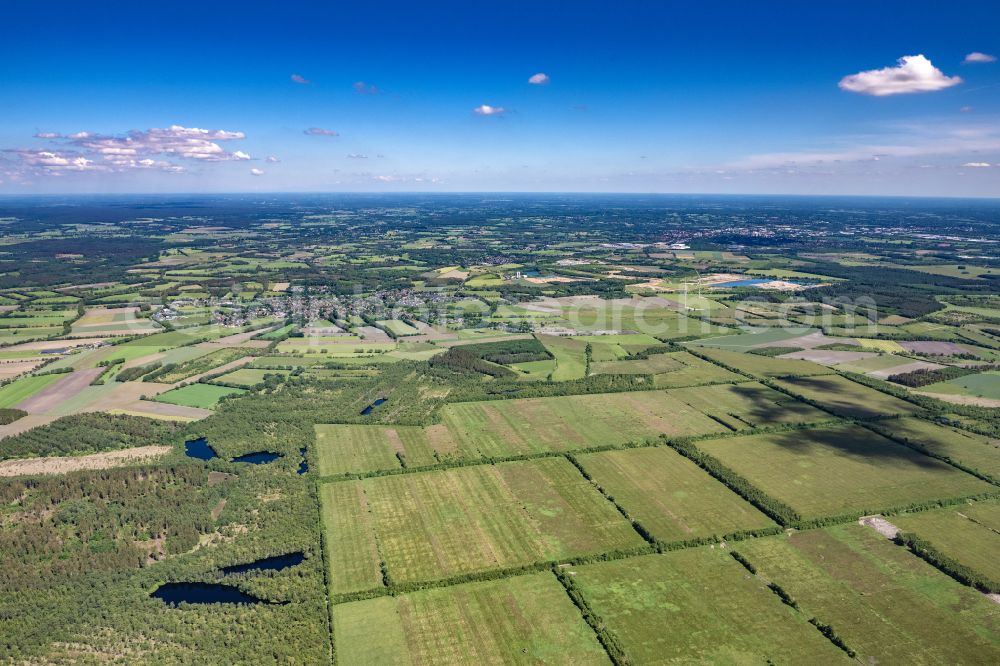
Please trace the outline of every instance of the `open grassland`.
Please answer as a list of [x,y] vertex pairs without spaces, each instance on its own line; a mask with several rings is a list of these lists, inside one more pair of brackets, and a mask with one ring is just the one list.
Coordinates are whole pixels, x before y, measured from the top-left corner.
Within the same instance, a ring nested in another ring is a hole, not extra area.
[[742,333],[698,340],[694,343],[700,346],[734,350],[747,350],[763,345],[783,342],[815,332],[815,329],[794,329],[773,328],[747,333]]
[[997,606],[976,591],[963,586],[869,528],[852,524],[742,542],[735,547],[757,570],[760,576],[777,584],[799,604],[804,613],[832,626],[847,645],[857,652],[860,663],[885,664],[986,664],[1000,661],[1000,616]]
[[165,372],[155,374],[155,382],[172,384],[210,371],[248,356],[251,350],[236,348],[224,348],[181,363]]
[[979,397],[991,400],[1000,400],[1000,372],[994,371],[965,376],[943,382],[935,383],[921,388],[921,391],[951,395]]
[[[546,459],[369,478],[362,481],[339,482],[349,487],[360,488],[371,515],[369,542],[377,543],[391,578],[398,582],[430,580],[637,546],[645,543],[614,507],[565,458]],[[334,561],[345,559],[339,530],[328,531],[327,540]],[[359,511],[357,502],[345,505],[327,504],[324,511],[349,512],[354,516]],[[345,522],[337,515],[333,522]]]
[[936,424],[918,417],[904,417],[874,424],[874,428],[899,440],[927,451],[933,455],[948,459],[965,468],[987,476],[1000,482],[1000,445],[992,438]]
[[319,485],[323,529],[326,546],[328,570],[328,585],[332,594],[342,594],[371,589],[382,586],[383,582],[380,570],[380,559],[372,525],[372,518],[363,486],[359,483],[334,483]]
[[794,431],[702,441],[697,442],[698,448],[716,458],[764,492],[789,506],[805,519],[856,513],[875,513],[881,510],[937,499],[952,498],[995,491],[996,487],[935,459],[893,442],[857,425],[838,425]]
[[471,459],[576,450],[648,440],[661,434],[678,437],[717,433],[771,423],[793,424],[820,421],[830,417],[825,413],[755,382],[734,385],[724,384],[696,388],[446,404],[440,411],[442,423],[431,426],[321,425],[317,427],[317,447],[321,475],[367,472],[428,465],[449,459]]
[[499,580],[466,584],[338,605],[333,610],[335,638],[339,663],[378,666],[385,664],[451,664],[554,663],[602,665],[611,662],[561,585],[550,572]]
[[245,392],[240,389],[197,383],[168,391],[157,396],[156,401],[170,404],[207,409],[213,409],[222,398]]
[[734,430],[778,424],[793,424],[814,422],[829,419],[829,414],[756,382],[676,389],[668,392],[671,398],[678,400]]
[[775,525],[770,519],[686,458],[666,447],[652,447],[581,455],[577,459],[594,481],[639,523],[658,540],[666,542],[680,541],[766,527]]
[[941,554],[976,572],[988,580],[1000,585],[1000,534],[990,526],[1000,524],[1000,504],[995,501],[984,501],[971,505],[958,505],[935,510],[891,517],[891,522],[906,533],[911,533],[928,543]]
[[655,385],[664,388],[741,381],[743,377],[686,352],[673,352],[669,353],[651,355],[646,359],[607,361],[592,363],[592,374],[649,374],[654,376]]
[[[832,370],[824,366],[807,360],[786,358],[769,357],[724,349],[703,348],[698,351],[702,354],[727,366],[755,376],[764,377],[805,376],[833,374]],[[793,342],[788,343],[794,347]]]
[[538,335],[538,339],[554,357],[555,367],[551,374],[552,381],[563,381],[577,379],[584,377],[586,366],[586,359],[585,350],[588,343],[568,337]]
[[890,415],[911,415],[923,411],[920,407],[837,375],[789,378],[774,381],[775,384],[795,394],[812,400],[839,415],[851,418],[874,418]]
[[38,393],[59,379],[64,379],[66,375],[56,374],[32,376],[22,377],[7,385],[0,387],[0,408],[10,408]]
[[632,664],[686,663],[739,664],[767,663],[782,664],[849,664],[849,659],[807,622],[809,618],[786,605],[761,581],[753,577],[722,548],[699,548],[575,567],[573,581],[590,608],[619,639]]
[[290,371],[247,368],[240,368],[214,379],[213,382],[238,386],[248,388],[260,383],[264,381],[265,375],[278,375],[284,377],[288,375]]

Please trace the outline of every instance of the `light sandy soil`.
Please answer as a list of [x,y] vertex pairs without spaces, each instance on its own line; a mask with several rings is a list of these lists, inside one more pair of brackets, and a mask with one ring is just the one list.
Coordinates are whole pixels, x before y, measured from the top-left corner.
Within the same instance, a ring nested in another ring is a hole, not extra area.
[[933,398],[946,402],[961,405],[969,405],[992,408],[996,408],[1000,407],[1000,400],[970,396],[950,394],[937,393],[926,391],[911,391],[915,394]]
[[[362,342],[391,342],[394,340],[384,331],[376,327],[366,326],[356,327],[355,332],[361,335]],[[344,343],[357,344],[357,341],[349,341],[345,340]]]
[[203,419],[214,414],[211,410],[159,402],[137,400],[131,403],[125,404],[120,407],[108,410],[111,413],[124,413],[168,420],[190,421]]
[[804,349],[813,349],[820,346],[838,343],[861,347],[856,340],[849,338],[831,337],[827,336],[821,331],[817,331],[806,335],[791,339],[765,343],[754,346],[759,348],[789,346],[800,347]]
[[899,343],[904,349],[913,352],[935,354],[955,354],[968,353],[969,350],[953,342],[939,341],[903,341]]
[[92,337],[88,338],[81,338],[37,341],[18,344],[4,348],[4,351],[42,351],[63,349],[87,345],[95,345],[104,341],[104,337]]
[[20,375],[29,372],[42,363],[45,359],[32,359],[30,360],[4,361],[0,361],[0,380],[9,379]]
[[898,527],[889,522],[879,515],[861,517],[858,521],[859,524],[873,529],[886,538],[891,540],[895,538],[900,531]]
[[132,464],[163,456],[173,449],[168,446],[146,446],[81,456],[17,459],[0,462],[0,477],[52,474],[62,474],[74,471],[104,469]]
[[17,407],[31,414],[45,413],[51,411],[62,402],[76,395],[104,372],[104,368],[92,368],[68,373],[63,376],[34,395],[18,403]]
[[870,376],[882,379],[898,374],[903,374],[923,369],[931,370],[938,369],[945,366],[938,364],[925,361],[915,361],[913,362],[904,364],[896,367],[879,370],[866,373]]
[[38,414],[29,414],[12,423],[0,426],[0,441],[4,438],[19,434],[31,429],[54,421],[57,417],[52,415]]
[[[797,359],[806,360],[826,365],[834,365],[844,363],[848,363],[876,356],[876,353],[865,352],[806,349],[802,351],[782,355],[778,358]],[[796,346],[794,340],[788,341],[790,346]]]

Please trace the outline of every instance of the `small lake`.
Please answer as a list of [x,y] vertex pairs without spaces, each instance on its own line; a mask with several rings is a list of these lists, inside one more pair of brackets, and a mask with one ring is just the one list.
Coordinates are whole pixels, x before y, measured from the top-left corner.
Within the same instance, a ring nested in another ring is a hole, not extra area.
[[182,603],[199,604],[228,603],[233,604],[247,604],[272,603],[265,600],[243,592],[234,586],[214,583],[175,582],[162,585],[153,592],[150,596],[160,599],[169,605],[176,606]]
[[229,566],[221,569],[224,575],[241,573],[253,571],[280,571],[298,565],[306,558],[303,552],[296,552],[283,555],[265,558],[249,563]]
[[302,458],[298,467],[297,474],[301,475],[307,473],[309,468],[308,463],[306,459],[306,448],[300,448],[299,452]]
[[185,451],[187,456],[201,460],[210,460],[218,457],[217,454],[207,442],[206,438],[200,438],[185,442]]
[[387,402],[387,398],[379,398],[360,412],[361,415],[369,415],[375,407]]
[[263,464],[272,462],[282,457],[281,454],[272,452],[261,451],[246,454],[231,459],[231,462],[238,463]]

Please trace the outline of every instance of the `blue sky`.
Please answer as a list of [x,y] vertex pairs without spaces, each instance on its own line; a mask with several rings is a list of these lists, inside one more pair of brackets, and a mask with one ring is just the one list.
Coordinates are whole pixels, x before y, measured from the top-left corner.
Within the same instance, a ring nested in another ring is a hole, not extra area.
[[643,1],[495,3],[333,2],[228,3],[18,2],[5,3],[0,59],[0,192],[395,191],[585,191],[908,194],[1000,197],[1000,61],[1000,2],[677,3]]

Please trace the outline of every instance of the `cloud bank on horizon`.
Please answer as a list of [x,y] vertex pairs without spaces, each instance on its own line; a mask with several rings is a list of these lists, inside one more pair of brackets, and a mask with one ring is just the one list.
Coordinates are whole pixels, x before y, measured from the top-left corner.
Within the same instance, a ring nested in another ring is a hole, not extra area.
[[[87,12],[66,0],[52,0],[67,13],[66,25],[46,23],[42,7],[12,7],[0,70],[8,103],[0,106],[0,192],[317,190],[488,190],[977,194],[1000,196],[1000,49],[993,25],[1000,24],[1000,5],[985,4],[925,16],[903,0],[889,0],[863,24],[855,19],[868,5],[847,0],[834,10],[804,5],[778,12],[726,0],[714,8],[637,2],[614,7],[588,0],[571,11],[541,3],[528,23],[513,7],[484,8],[445,0],[445,7],[419,7],[390,0],[383,6],[310,7],[309,21],[282,22],[272,13],[226,1],[198,8],[205,21],[229,20],[232,29],[188,59],[167,58],[170,47],[204,39],[193,27],[162,28],[162,18],[140,6],[150,48],[126,58],[112,58],[94,42],[68,48],[74,34],[103,34],[110,14],[102,6]],[[266,30],[267,52],[239,37]],[[711,36],[692,28],[711,22]],[[907,25],[889,19],[906,13]],[[516,33],[518,48],[504,47]]]

